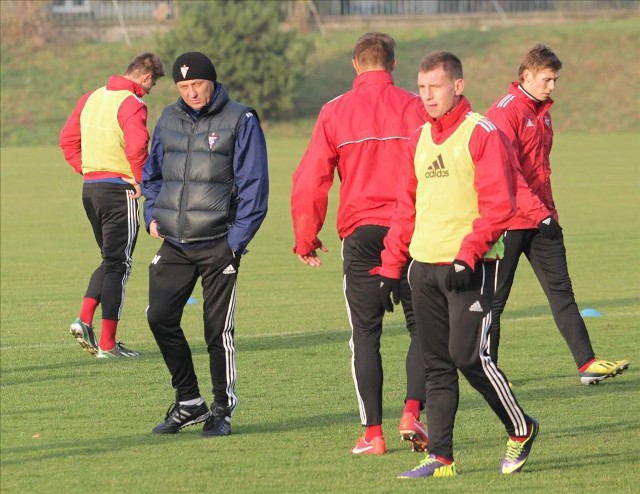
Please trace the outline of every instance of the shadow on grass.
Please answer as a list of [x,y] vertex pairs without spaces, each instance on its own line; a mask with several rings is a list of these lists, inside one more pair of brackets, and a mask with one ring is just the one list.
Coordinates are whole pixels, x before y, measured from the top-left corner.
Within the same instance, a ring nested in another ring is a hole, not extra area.
[[[594,385],[586,386],[580,383],[577,376],[571,379],[571,383],[570,387],[562,386],[553,387],[547,386],[532,388],[524,383],[528,382],[540,384],[540,378],[518,379],[514,387],[514,391],[519,401],[525,404],[529,403],[533,405],[527,406],[535,413],[535,404],[540,403],[557,400],[566,400],[578,395],[593,396],[596,400],[608,402],[609,396],[618,395],[619,393],[628,392],[632,393],[637,391],[637,380],[626,372],[614,378],[609,378],[596,386]],[[521,389],[524,384],[525,389]]]
[[313,331],[298,333],[271,335],[264,335],[264,337],[248,337],[236,336],[236,348],[239,352],[246,351],[252,352],[255,351],[280,350],[312,347],[324,345],[347,344],[351,334],[349,329],[345,329]]
[[[540,434],[532,450],[532,458],[527,464],[522,473],[537,471],[565,470],[569,468],[568,461],[571,469],[592,465],[602,466],[619,458],[622,462],[627,463],[634,452],[626,450],[615,454],[604,454],[598,451],[591,454],[581,454],[572,456],[570,461],[565,457],[556,456],[564,453],[560,453],[548,459],[536,459],[536,449],[564,440],[570,441],[577,436],[590,437],[601,433],[602,425],[597,424],[577,426],[573,423],[562,428],[555,428],[547,429],[542,421],[540,428]],[[626,421],[611,422],[606,424],[607,430],[610,434],[618,433],[631,434],[638,434],[640,427],[637,421],[631,418]],[[472,437],[464,440],[464,449],[480,452],[487,449],[487,438],[483,436]],[[480,473],[487,470],[478,466],[469,468],[458,469],[458,473]],[[498,463],[499,458],[496,458],[496,468]],[[490,440],[494,443],[494,436]],[[541,440],[547,444],[541,444]]]
[[[69,374],[77,373],[87,379],[93,379],[98,378],[109,369],[113,369],[110,365],[118,365],[120,369],[127,369],[122,365],[134,367],[143,363],[148,359],[144,356],[134,359],[117,359],[116,361],[101,359],[97,359],[87,353],[86,358],[77,360],[70,359],[54,363],[45,363],[38,365],[32,365],[17,367],[12,367],[4,366],[2,369],[2,388],[26,384],[32,385],[37,382],[44,382],[69,379]],[[39,372],[43,372],[43,375],[33,375]],[[149,357],[155,354],[149,352]],[[159,355],[159,351],[155,353]]]
[[[115,364],[121,373],[153,361],[162,362],[162,357],[158,348],[153,344],[152,350],[146,350],[141,357],[134,359],[122,359],[108,360],[98,359],[88,354],[83,355],[77,348],[73,347],[74,357],[54,363],[49,362],[37,364],[18,366],[4,365],[2,369],[2,388],[39,382],[50,382],[67,379],[69,374],[77,373],[86,377],[99,378],[103,372],[112,372]],[[347,346],[350,335],[350,329],[341,329],[286,333],[282,334],[246,335],[236,336],[236,351],[240,353],[303,349],[331,345]],[[207,353],[206,345],[202,339],[189,337],[193,358],[206,357]],[[398,326],[389,326],[384,330],[388,337],[396,336],[400,333],[408,334],[405,328]],[[410,341],[407,335],[407,348]]]
[[[199,426],[187,428],[176,434],[157,435],[145,430],[137,434],[104,436],[98,438],[94,436],[83,440],[77,440],[47,444],[41,439],[32,439],[33,446],[2,447],[3,466],[37,463],[51,459],[70,458],[77,457],[86,459],[108,453],[129,449],[139,451],[142,446],[153,446],[179,443],[188,447],[195,441],[209,442],[214,446],[224,440],[224,447],[233,447],[234,451],[238,451],[238,444],[242,445],[248,436],[252,436],[251,445],[255,444],[253,436],[271,433],[289,433],[302,430],[309,430],[309,424],[324,424],[328,427],[334,427],[338,424],[354,424],[354,413],[325,414],[314,416],[287,417],[286,420],[237,425],[233,422],[233,431],[231,436],[223,438],[201,438]],[[315,425],[313,429],[323,429]],[[255,446],[247,446],[253,451]]]
[[[309,430],[309,423],[326,423],[331,427],[336,425],[353,423],[353,414],[349,413],[329,414],[312,417],[307,416],[287,421],[267,422],[246,425],[234,426],[232,435],[227,438],[201,438],[199,428],[187,429],[173,435],[155,435],[149,432],[127,435],[102,437],[98,440],[94,437],[81,440],[43,444],[34,440],[34,446],[3,447],[3,466],[22,465],[29,463],[38,463],[51,459],[80,457],[85,461],[91,457],[126,449],[134,449],[139,452],[141,447],[176,443],[189,447],[195,441],[210,442],[214,447],[224,441],[224,449],[231,447],[236,451],[239,440],[241,445],[247,436],[269,433],[289,432],[297,430]],[[581,435],[588,436],[598,431],[602,426],[595,425],[577,427],[570,425],[565,428],[547,431],[542,430],[547,438],[559,439]],[[611,422],[607,424],[607,429],[612,432],[635,433],[639,428],[637,421],[632,419],[626,421]],[[573,467],[579,465],[602,464],[602,457],[599,452],[592,455],[578,455],[571,460]],[[565,457],[536,461],[536,471],[563,468]],[[627,460],[629,452],[620,452],[619,456]],[[487,438],[478,438],[478,445],[484,445]],[[465,469],[465,473],[472,473],[477,469]]]
[[[531,458],[521,472],[517,473],[518,479],[524,479],[528,475],[534,475],[540,472],[550,472],[556,470],[566,471],[569,468],[568,461],[572,470],[582,467],[602,467],[608,464],[612,464],[620,462],[627,462],[629,457],[629,452],[626,451],[613,454],[605,454],[599,453],[574,455],[570,460],[565,457],[554,456],[552,459],[539,459],[535,457],[535,445],[532,451]],[[465,468],[457,468],[457,474],[486,473],[486,468],[477,467]],[[513,475],[501,475],[498,479],[504,479],[503,482],[509,482]],[[498,461],[496,461],[496,472],[497,470]],[[496,488],[496,483],[491,486]],[[531,492],[536,492],[533,487]]]

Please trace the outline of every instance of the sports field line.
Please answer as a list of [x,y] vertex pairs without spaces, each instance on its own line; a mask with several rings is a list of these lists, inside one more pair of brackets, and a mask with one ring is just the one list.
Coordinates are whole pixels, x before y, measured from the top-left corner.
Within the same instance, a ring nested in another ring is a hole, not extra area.
[[[304,336],[315,336],[328,333],[344,331],[347,335],[348,328],[346,326],[338,328],[327,328],[309,331],[307,330],[301,330],[272,333],[266,333],[244,334],[236,332],[235,338],[239,341],[246,340],[261,339]],[[47,343],[45,344],[28,344],[6,345],[0,345],[0,351],[28,349],[59,348],[69,346],[65,343]],[[551,320],[551,314],[543,316],[528,316],[512,318],[503,317],[503,321],[511,323],[522,321]],[[605,316],[619,317],[636,316],[640,316],[640,310],[635,311],[613,312],[607,312]],[[135,338],[136,344],[142,343],[147,344],[156,341],[152,338],[149,330],[149,338]],[[398,324],[390,324],[383,326],[387,329],[399,329],[404,328],[404,325]]]

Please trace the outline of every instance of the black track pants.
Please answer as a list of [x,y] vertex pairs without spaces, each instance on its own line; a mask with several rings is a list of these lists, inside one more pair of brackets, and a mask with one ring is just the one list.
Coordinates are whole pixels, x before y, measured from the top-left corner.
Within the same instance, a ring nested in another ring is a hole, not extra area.
[[[349,236],[343,240],[342,248],[343,268],[343,286],[348,318],[352,331],[352,336],[349,343],[352,353],[352,371],[362,424],[367,426],[382,424],[382,400],[383,372],[380,351],[380,342],[384,312],[379,293],[380,277],[369,274],[369,270],[381,264],[380,254],[384,247],[383,240],[389,228],[378,226],[363,226],[358,228]],[[410,337],[410,342],[406,360],[407,390],[406,399],[414,399],[424,403],[425,397],[424,379],[425,375],[420,344],[416,334],[410,291],[406,278],[406,269],[401,281],[401,300]]]
[[492,361],[489,355],[489,331],[491,320],[491,308],[495,278],[495,262],[479,263],[475,267],[474,286],[470,290],[457,293],[445,289],[445,278],[450,266],[426,264],[414,261],[410,264],[408,277],[411,285],[417,327],[423,349],[426,368],[426,413],[429,429],[429,452],[453,460],[453,436],[454,422],[459,400],[458,369],[475,389],[480,393],[503,424],[509,435],[526,435],[528,419],[509,387],[507,379]]
[[102,304],[102,319],[120,320],[124,303],[126,286],[132,269],[132,256],[135,248],[139,227],[138,200],[133,198],[135,191],[133,185],[100,182],[83,184],[82,200],[86,214],[91,224],[96,241],[101,252],[102,262],[93,273],[89,281],[85,296],[96,300]]
[[186,401],[201,396],[193,364],[191,350],[181,327],[181,320],[184,308],[199,278],[202,278],[204,335],[209,355],[211,380],[215,402],[233,410],[238,402],[235,393],[236,373],[234,335],[234,321],[238,264],[224,237],[217,241],[182,249],[165,240],[149,266],[149,305],[147,311],[148,322],[170,373],[178,401]]
[[493,319],[491,331],[491,357],[497,364],[500,333],[500,319],[510,293],[521,254],[524,253],[531,265],[549,302],[556,325],[564,338],[578,367],[594,358],[594,353],[586,326],[577,306],[568,271],[565,246],[562,237],[558,240],[552,240],[541,237],[537,229],[532,230],[511,230],[506,232],[504,236],[505,253],[503,259],[499,261],[497,284],[492,314]]

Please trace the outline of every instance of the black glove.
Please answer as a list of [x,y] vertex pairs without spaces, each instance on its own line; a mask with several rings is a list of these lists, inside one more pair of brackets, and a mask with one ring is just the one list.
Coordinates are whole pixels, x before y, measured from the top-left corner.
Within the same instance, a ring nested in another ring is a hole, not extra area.
[[465,291],[471,288],[473,277],[473,270],[463,261],[456,259],[451,265],[445,279],[445,286],[447,290],[451,291],[452,289],[456,292]]
[[[393,279],[382,276],[380,276],[380,286],[379,291],[382,304],[384,308],[387,312],[394,312],[394,304],[397,305],[400,301],[400,279]],[[392,302],[391,295],[393,299],[393,304]]]
[[538,224],[538,228],[542,237],[552,240],[558,240],[561,236],[562,229],[559,224],[552,215],[543,220]]

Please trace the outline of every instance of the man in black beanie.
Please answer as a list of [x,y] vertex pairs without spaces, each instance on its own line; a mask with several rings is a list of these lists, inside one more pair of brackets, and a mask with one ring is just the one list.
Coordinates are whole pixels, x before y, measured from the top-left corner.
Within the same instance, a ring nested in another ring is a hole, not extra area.
[[[269,189],[265,138],[255,110],[230,99],[224,86],[218,82],[215,67],[207,56],[198,51],[181,54],[175,61],[172,73],[180,97],[177,102],[165,108],[155,127],[150,155],[143,169],[144,216],[147,230],[152,237],[164,240],[149,267],[149,305],[147,309],[148,322],[170,373],[176,397],[164,420],[154,427],[152,432],[159,434],[175,433],[184,427],[204,422],[202,436],[225,436],[231,433],[230,420],[237,404],[234,335],[234,318],[237,278],[241,256],[266,216]],[[189,346],[180,324],[183,310],[199,278],[202,278],[205,339],[210,359],[210,370],[214,397],[210,411],[200,392]]]

